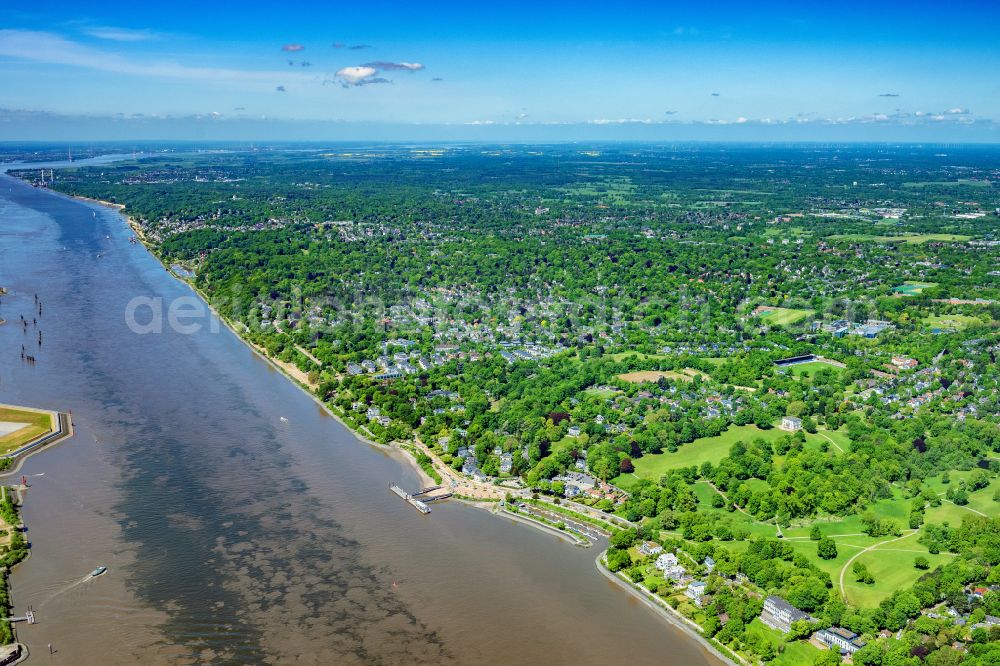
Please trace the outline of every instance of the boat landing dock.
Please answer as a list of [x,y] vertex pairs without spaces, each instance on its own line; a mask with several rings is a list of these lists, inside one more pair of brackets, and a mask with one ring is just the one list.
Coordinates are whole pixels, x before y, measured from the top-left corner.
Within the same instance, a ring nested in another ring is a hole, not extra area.
[[392,492],[409,503],[417,510],[423,514],[429,514],[432,510],[427,504],[408,493],[395,484],[391,484],[389,487]]

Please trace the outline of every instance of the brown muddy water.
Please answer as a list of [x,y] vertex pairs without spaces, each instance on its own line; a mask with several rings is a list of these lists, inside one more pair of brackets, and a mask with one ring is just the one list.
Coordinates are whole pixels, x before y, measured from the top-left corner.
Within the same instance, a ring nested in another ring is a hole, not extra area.
[[[386,489],[391,480],[412,488],[420,482],[410,466],[360,441],[224,328],[184,335],[171,331],[141,335],[128,330],[125,306],[135,296],[162,298],[164,305],[192,293],[140,246],[129,244],[130,231],[116,212],[32,188],[0,175],[0,284],[9,290],[0,311],[0,401],[73,412],[76,437],[27,459],[21,472],[30,480],[23,511],[32,552],[11,576],[16,615],[32,605],[40,622],[18,625],[18,635],[39,662],[61,664],[185,664],[190,663],[417,664],[718,664],[702,647],[600,575],[593,564],[599,548],[579,549],[553,536],[456,502],[437,504],[431,516],[421,516]],[[35,293],[42,304],[40,349],[33,325],[23,334],[18,315],[32,316]],[[38,358],[32,367],[20,361],[22,343]],[[84,579],[99,564],[109,571],[95,580]]]

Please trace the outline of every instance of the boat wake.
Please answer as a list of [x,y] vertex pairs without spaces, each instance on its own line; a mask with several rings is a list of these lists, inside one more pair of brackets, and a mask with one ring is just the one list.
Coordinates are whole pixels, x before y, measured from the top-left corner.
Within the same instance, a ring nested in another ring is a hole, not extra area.
[[39,607],[56,598],[95,579],[97,577],[92,573],[64,585],[57,589],[44,599],[42,601],[39,605]]

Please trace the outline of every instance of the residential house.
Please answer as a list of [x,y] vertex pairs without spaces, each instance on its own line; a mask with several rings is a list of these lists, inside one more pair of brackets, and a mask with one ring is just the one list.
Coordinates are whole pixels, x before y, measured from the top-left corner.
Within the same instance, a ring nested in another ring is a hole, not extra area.
[[656,561],[654,566],[658,569],[663,570],[667,569],[669,567],[673,567],[678,565],[678,560],[675,554],[671,552],[672,553],[666,553],[660,554]]
[[663,547],[659,544],[650,541],[646,541],[639,546],[638,550],[642,555],[647,556],[658,555],[663,552]]
[[685,595],[694,601],[696,605],[700,606],[703,595],[704,596],[706,588],[706,583],[702,581],[694,581],[689,584],[685,590]]
[[715,564],[715,560],[710,556],[706,556],[704,563],[706,569],[710,574],[714,570]]

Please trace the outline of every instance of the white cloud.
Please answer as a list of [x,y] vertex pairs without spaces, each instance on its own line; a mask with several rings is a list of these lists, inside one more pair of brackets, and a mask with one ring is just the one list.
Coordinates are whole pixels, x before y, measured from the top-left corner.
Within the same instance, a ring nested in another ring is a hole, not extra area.
[[101,39],[120,42],[136,42],[158,40],[162,38],[161,35],[149,30],[143,29],[136,29],[107,26],[95,26],[82,29],[85,34]]
[[270,89],[290,81],[306,82],[315,79],[312,75],[292,72],[258,71],[189,66],[170,61],[136,61],[123,56],[79,43],[49,32],[3,29],[0,33],[0,55],[39,63],[60,65],[139,76],[178,79]]
[[368,67],[384,71],[408,71],[413,72],[425,69],[424,65],[420,63],[381,61],[363,63],[360,67]]
[[379,70],[374,67],[366,65],[352,66],[342,68],[336,72],[335,77],[344,87],[362,86],[371,84],[392,83],[384,78],[376,76]]
[[648,118],[644,119],[630,118],[620,118],[616,119],[595,119],[587,121],[588,124],[601,125],[613,125],[636,124],[653,124],[653,120]]

